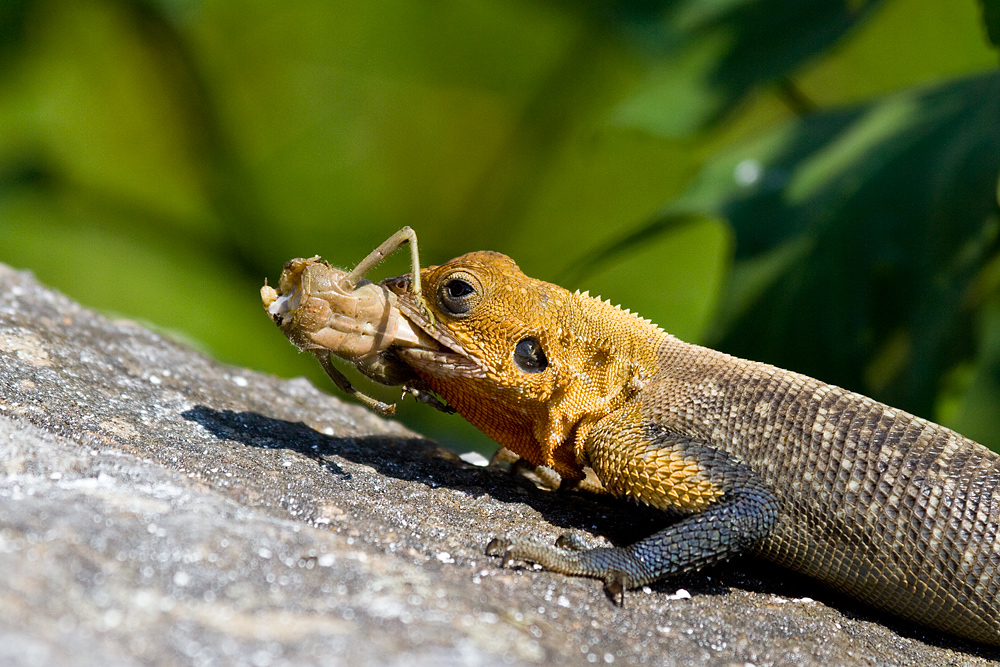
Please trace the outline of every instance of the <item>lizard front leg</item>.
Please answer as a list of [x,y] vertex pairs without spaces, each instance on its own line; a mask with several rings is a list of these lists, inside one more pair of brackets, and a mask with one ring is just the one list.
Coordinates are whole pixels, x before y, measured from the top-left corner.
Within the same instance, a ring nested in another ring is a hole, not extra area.
[[589,463],[608,491],[617,496],[628,497],[666,511],[684,513],[682,520],[630,546],[587,549],[566,535],[553,546],[498,538],[490,543],[486,553],[503,557],[505,563],[514,558],[534,562],[556,572],[602,579],[611,595],[664,578],[708,566],[746,551],[769,533],[777,518],[778,502],[774,492],[748,467],[708,444],[652,426],[641,427],[626,414],[613,414],[601,420],[588,437],[584,447]]

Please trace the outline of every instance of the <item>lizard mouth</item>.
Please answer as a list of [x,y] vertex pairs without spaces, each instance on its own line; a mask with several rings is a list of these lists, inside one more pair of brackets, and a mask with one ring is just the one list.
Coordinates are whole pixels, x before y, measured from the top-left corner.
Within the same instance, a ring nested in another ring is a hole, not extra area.
[[426,376],[443,379],[486,377],[486,368],[477,357],[469,353],[457,338],[433,316],[422,299],[413,295],[410,274],[387,279],[378,285],[363,280],[355,286],[342,284],[347,273],[331,266],[318,257],[292,260],[286,264],[277,289],[265,285],[261,290],[261,297],[267,313],[294,345],[304,350],[326,350],[355,364],[391,349],[405,364]]
[[435,341],[436,347],[424,344],[417,346],[396,346],[397,351],[404,361],[419,371],[437,378],[447,379],[460,377],[465,378],[485,378],[487,374],[486,367],[478,358],[471,354],[451,332],[439,322],[432,319],[426,306],[420,299],[415,299],[409,289],[411,280],[409,275],[404,275],[382,281],[382,285],[399,296],[397,306],[405,324],[416,329],[426,335],[419,338],[425,342],[428,336]]

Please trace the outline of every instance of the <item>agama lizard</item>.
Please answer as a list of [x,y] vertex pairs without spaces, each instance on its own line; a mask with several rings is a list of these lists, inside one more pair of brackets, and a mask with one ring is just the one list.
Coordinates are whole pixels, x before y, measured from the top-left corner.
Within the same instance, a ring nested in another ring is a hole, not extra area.
[[[405,385],[411,393],[434,403],[433,392],[492,439],[535,465],[552,468],[570,485],[591,468],[608,493],[683,516],[678,522],[630,546],[587,549],[570,537],[552,546],[498,537],[486,549],[491,554],[537,563],[552,571],[602,579],[613,594],[748,552],[813,577],[864,602],[919,623],[981,642],[1000,646],[1000,456],[953,431],[865,397],[799,374],[683,342],[649,321],[607,302],[523,275],[512,259],[495,252],[474,252],[420,271],[414,248],[412,274],[360,286],[380,324],[348,329],[352,342],[317,343],[324,331],[356,324],[354,313],[324,293],[309,295],[296,276],[283,280],[281,294],[265,286],[265,306],[296,344],[346,357],[382,383]],[[317,298],[330,316],[298,321],[296,307]],[[349,274],[323,265],[334,283]],[[355,353],[357,336],[376,342]],[[340,291],[353,296],[359,275]]]

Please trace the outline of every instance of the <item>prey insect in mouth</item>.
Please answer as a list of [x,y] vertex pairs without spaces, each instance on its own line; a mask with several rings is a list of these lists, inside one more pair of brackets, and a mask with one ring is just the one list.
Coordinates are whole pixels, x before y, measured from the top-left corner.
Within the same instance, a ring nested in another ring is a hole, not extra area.
[[[335,268],[318,256],[289,260],[283,269],[277,290],[266,284],[260,290],[265,309],[293,344],[314,354],[328,375],[340,389],[381,414],[390,416],[395,413],[396,405],[383,402],[358,390],[334,364],[330,356],[337,356],[352,364],[365,375],[380,384],[403,387],[404,393],[445,412],[454,412],[430,393],[410,366],[402,362],[397,353],[399,348],[416,347],[438,348],[437,343],[403,316],[398,306],[398,295],[406,293],[418,304],[422,304],[417,237],[411,228],[404,227],[368,255],[351,272]],[[363,277],[385,258],[405,245],[409,243],[412,273],[375,284]]]

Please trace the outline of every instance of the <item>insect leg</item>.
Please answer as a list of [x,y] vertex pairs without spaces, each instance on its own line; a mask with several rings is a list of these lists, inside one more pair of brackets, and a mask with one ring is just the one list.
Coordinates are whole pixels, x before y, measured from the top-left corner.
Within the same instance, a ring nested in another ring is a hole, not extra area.
[[381,244],[366,257],[350,272],[343,279],[342,284],[347,291],[352,291],[365,275],[385,258],[395,252],[405,243],[409,243],[411,258],[412,291],[413,295],[422,305],[431,322],[434,323],[434,317],[422,294],[420,278],[420,265],[416,233],[411,227],[405,226]]
[[316,357],[325,371],[338,387],[342,391],[354,397],[380,414],[391,416],[395,413],[396,405],[383,402],[369,396],[356,389],[342,372],[334,366],[330,358],[330,351],[325,349],[315,349],[310,350]]

